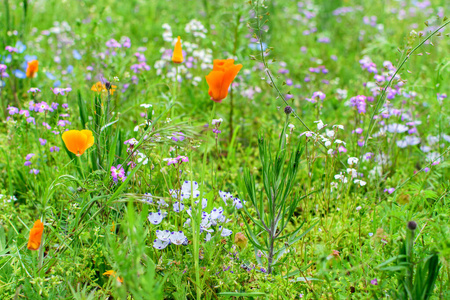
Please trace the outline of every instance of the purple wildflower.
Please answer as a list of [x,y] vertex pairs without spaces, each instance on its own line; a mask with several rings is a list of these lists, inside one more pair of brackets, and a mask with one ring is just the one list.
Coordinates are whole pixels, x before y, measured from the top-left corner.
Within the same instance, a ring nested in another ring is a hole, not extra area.
[[27,154],[25,158],[26,160],[30,160],[34,155],[35,157],[35,154],[31,153],[29,154]]
[[171,139],[176,142],[181,141],[183,141],[185,138],[184,134],[181,132],[176,132],[172,135]]
[[26,116],[24,117],[29,117],[29,115],[30,115],[28,110],[21,110],[20,109],[19,114]]
[[384,192],[388,192],[386,193],[391,194],[395,191],[395,188],[391,188],[387,189],[384,189]]
[[57,95],[59,94],[63,96],[64,96],[66,92],[67,93],[73,90],[70,87],[66,88],[60,88],[56,87],[58,88],[51,88],[54,94]]
[[30,88],[28,91],[29,94],[30,92],[33,93],[41,92],[42,91],[38,88]]
[[175,159],[178,160],[179,163],[183,162],[187,162],[189,161],[188,157],[184,156],[179,156]]
[[29,172],[29,173],[37,175],[40,171],[37,169],[31,169]]
[[163,160],[163,161],[167,161],[168,162],[167,165],[169,166],[173,164],[174,164],[174,165],[178,163],[178,162],[177,158],[166,158],[164,159]]
[[123,168],[120,164],[116,166],[118,167],[111,166],[110,172],[111,170],[111,175],[113,178],[114,182],[118,183],[118,179],[121,179],[123,183],[124,182],[126,178],[124,169]]
[[13,115],[19,113],[19,109],[15,107],[9,106],[7,107],[9,115]]

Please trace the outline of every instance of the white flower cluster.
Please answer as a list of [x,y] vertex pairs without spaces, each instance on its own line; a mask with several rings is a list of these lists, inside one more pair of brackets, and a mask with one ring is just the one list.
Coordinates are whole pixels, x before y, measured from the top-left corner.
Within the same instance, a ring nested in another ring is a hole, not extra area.
[[349,157],[347,161],[347,162],[349,166],[346,170],[347,175],[346,175],[341,172],[340,173],[335,175],[334,177],[337,182],[333,182],[331,183],[332,189],[338,187],[340,182],[341,183],[346,184],[349,180],[347,179],[353,180],[353,183],[360,186],[364,186],[368,183],[367,182],[358,178],[358,173],[356,169],[354,168],[358,165],[359,159],[355,157]]
[[164,30],[163,36],[163,40],[167,42],[171,42],[173,41],[172,30],[170,25],[166,23],[162,25],[162,27]]
[[143,153],[139,151],[134,149],[134,146],[139,142],[134,138],[127,140],[123,143],[126,145],[128,145],[127,152],[128,153],[133,156],[130,159],[130,160],[129,164],[133,165],[133,161],[137,162],[137,164],[143,162],[143,165],[147,165],[148,163],[148,157]]
[[187,33],[191,33],[196,37],[202,38],[202,39],[206,38],[206,33],[208,32],[207,30],[201,22],[195,19],[192,19],[185,27],[185,32]]
[[[338,130],[345,130],[343,125],[332,125],[333,130],[326,129],[327,124],[324,124],[322,120],[318,120],[318,121],[313,122],[317,124],[317,132],[325,128],[325,135],[310,131],[304,132],[299,136],[305,135],[307,137],[313,137],[316,141],[320,140],[323,145],[329,148],[327,152],[330,156],[338,152],[344,152],[348,151],[345,148],[346,143],[340,139],[336,139],[336,135]],[[331,147],[333,144],[336,148]]]
[[13,201],[17,201],[17,197],[8,195],[0,194],[0,205],[4,205],[8,203],[15,202]]
[[[204,198],[195,202],[198,206],[201,201],[201,214],[200,233],[205,232],[205,241],[211,240],[214,233],[220,234],[221,237],[226,237],[231,235],[232,231],[219,224],[225,224],[231,221],[224,214],[224,209],[221,207],[214,207],[210,210],[207,210],[208,204],[208,200]],[[169,190],[170,195],[179,201],[174,202],[172,210],[176,213],[182,213],[185,209],[185,204],[182,202],[191,198],[197,199],[200,195],[198,182],[184,181],[180,190]],[[156,238],[153,244],[154,248],[161,250],[171,244],[180,245],[187,245],[188,239],[182,231],[156,230]],[[148,220],[154,225],[159,225],[168,214],[165,212],[161,212],[161,208],[168,208],[169,206],[162,198],[157,203],[159,207],[158,211],[149,213]],[[237,209],[242,208],[243,202],[239,199],[234,197],[229,193],[220,191],[219,194],[226,206],[228,198],[233,201],[233,206]],[[153,204],[153,197],[150,193],[146,193],[142,199],[149,204]],[[189,228],[192,223],[191,218],[187,218],[183,226],[185,228]],[[192,218],[192,206],[185,211]]]

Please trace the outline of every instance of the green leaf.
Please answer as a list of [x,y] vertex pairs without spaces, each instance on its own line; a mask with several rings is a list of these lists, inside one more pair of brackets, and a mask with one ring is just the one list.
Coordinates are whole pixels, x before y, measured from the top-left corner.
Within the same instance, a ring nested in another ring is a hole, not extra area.
[[86,105],[85,101],[83,100],[81,96],[81,93],[78,89],[77,93],[78,97],[78,103],[80,118],[82,128],[86,128],[86,125],[88,121],[88,116],[87,112]]
[[120,133],[119,129],[118,131],[117,129],[116,134],[114,140],[110,148],[108,155],[108,162],[109,168],[107,169],[110,169],[113,164],[115,159],[115,155],[118,147],[116,146],[119,141]]

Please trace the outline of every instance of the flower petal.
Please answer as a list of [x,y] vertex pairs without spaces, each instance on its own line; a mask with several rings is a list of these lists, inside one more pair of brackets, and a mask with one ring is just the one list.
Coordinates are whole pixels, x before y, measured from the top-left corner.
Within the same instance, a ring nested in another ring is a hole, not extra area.
[[62,138],[68,150],[73,153],[79,156],[83,154],[87,148],[86,146],[88,140],[88,136],[80,131],[76,130],[70,130],[63,133]]
[[224,72],[220,71],[216,71],[212,70],[207,76],[205,76],[207,82],[209,86],[209,90],[208,92],[211,97],[214,101],[221,102],[222,98],[220,92],[222,88],[224,75]]

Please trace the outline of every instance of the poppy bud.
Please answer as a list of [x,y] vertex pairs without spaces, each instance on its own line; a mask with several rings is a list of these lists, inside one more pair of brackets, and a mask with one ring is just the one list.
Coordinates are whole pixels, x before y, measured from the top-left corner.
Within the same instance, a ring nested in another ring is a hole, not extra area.
[[288,115],[292,113],[293,111],[292,107],[288,106],[287,105],[284,109],[285,114],[287,114]]
[[38,71],[38,64],[39,66],[38,60],[32,60],[27,63],[26,76],[27,78],[31,78],[35,77],[35,76]]
[[409,221],[407,225],[407,226],[409,230],[414,231],[417,227],[417,223],[414,221]]
[[44,227],[43,223],[39,220],[38,220],[34,223],[33,227],[30,231],[29,239],[27,247],[30,250],[38,250],[40,246],[41,242],[42,235],[43,233]]
[[108,90],[111,89],[111,84],[108,80],[105,84],[105,88]]
[[177,41],[175,45],[174,51],[173,53],[172,60],[173,62],[178,64],[183,62],[184,58],[183,59],[182,48],[181,43],[180,36],[178,36]]

